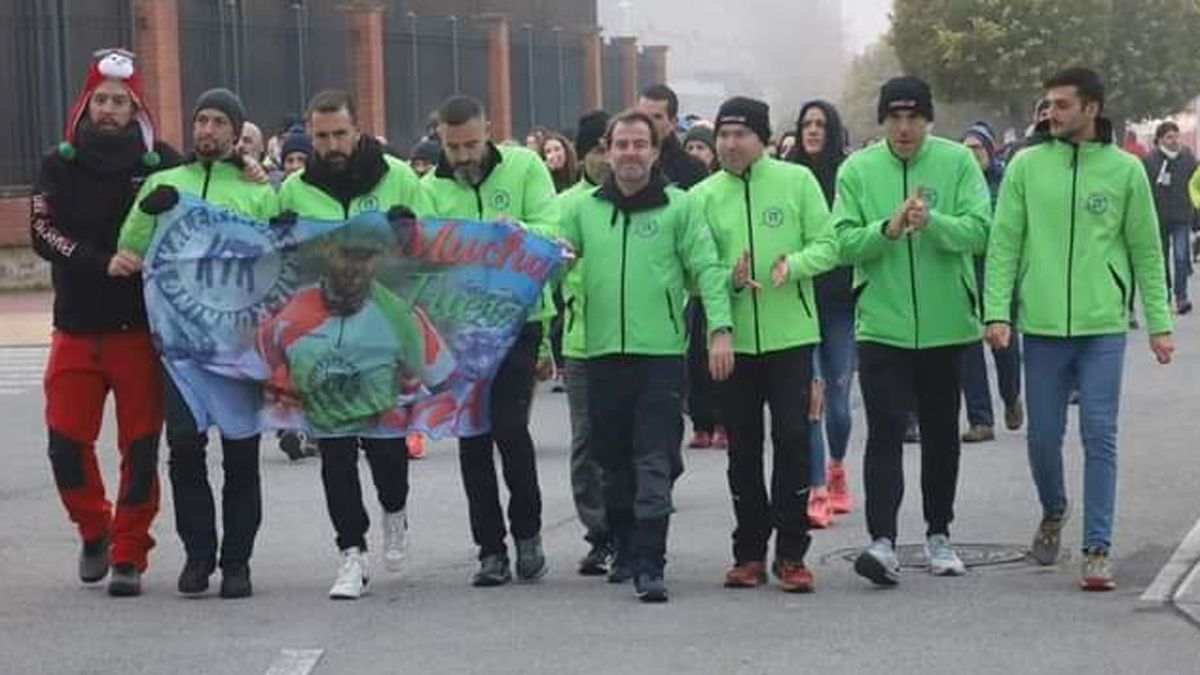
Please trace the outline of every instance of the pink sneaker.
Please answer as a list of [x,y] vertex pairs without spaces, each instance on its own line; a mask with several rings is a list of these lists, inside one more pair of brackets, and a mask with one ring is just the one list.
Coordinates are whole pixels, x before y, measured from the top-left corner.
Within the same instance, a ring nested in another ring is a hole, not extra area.
[[415,460],[425,458],[425,446],[423,434],[412,434],[406,438],[407,449],[409,458]]
[[810,491],[808,506],[808,518],[810,527],[814,529],[827,529],[833,525],[833,512],[831,507],[829,493],[826,487],[822,486]]
[[850,513],[853,508],[853,500],[850,494],[847,481],[845,468],[840,464],[830,466],[827,479],[827,483],[832,511],[836,514],[843,514]]

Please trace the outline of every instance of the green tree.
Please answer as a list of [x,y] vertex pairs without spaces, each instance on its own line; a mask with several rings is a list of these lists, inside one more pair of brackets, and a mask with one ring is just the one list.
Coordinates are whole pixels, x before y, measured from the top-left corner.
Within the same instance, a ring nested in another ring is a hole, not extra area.
[[1073,0],[1070,4],[1056,0],[894,0],[890,39],[904,68],[922,75],[949,100],[984,102],[1005,111],[1014,127],[1026,123],[1042,81],[1057,70],[1077,64],[1095,68],[1104,76],[1108,90],[1107,116],[1118,122],[1163,115],[1179,109],[1200,92],[1200,69],[1195,68],[1194,40],[1200,33],[1200,4],[1193,0]]

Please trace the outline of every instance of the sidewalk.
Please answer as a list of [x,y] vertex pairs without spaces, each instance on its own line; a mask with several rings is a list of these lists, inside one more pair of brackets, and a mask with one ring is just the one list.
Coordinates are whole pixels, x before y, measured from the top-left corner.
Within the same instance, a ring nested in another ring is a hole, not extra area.
[[31,292],[18,292],[0,293],[0,347],[15,346],[42,345],[48,344],[51,329],[53,294],[48,291],[35,291]]

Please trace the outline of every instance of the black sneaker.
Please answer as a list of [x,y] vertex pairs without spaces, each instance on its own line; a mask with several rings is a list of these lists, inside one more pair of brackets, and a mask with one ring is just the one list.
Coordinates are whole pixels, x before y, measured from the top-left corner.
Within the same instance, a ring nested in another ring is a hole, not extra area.
[[78,564],[78,573],[82,583],[95,583],[104,579],[109,570],[109,541],[107,535],[97,539],[83,543]]
[[664,579],[661,575],[655,575],[643,573],[636,576],[634,580],[635,596],[641,601],[647,603],[660,603],[667,602],[668,598],[668,594]]
[[579,564],[578,573],[584,576],[603,576],[609,573],[610,565],[612,558],[612,552],[610,547],[605,544],[594,544],[588,554],[581,559]]
[[132,563],[117,563],[112,566],[111,575],[107,591],[110,596],[117,597],[131,597],[141,595],[141,574]]
[[512,573],[509,559],[506,554],[496,554],[485,556],[480,562],[480,567],[473,577],[472,585],[476,587],[491,587],[504,585],[512,581]]
[[[219,593],[220,597],[229,599],[250,597],[252,593],[249,565],[245,563],[227,564],[222,570],[222,580]],[[207,587],[207,576],[204,581]]]
[[281,451],[287,456],[290,461],[297,461],[305,456],[305,451],[304,444],[305,440],[302,434],[296,431],[282,431],[279,435],[279,446]]
[[215,570],[215,562],[210,560],[188,560],[180,574],[178,581],[178,591],[185,595],[196,595],[206,592],[209,586],[209,578]]

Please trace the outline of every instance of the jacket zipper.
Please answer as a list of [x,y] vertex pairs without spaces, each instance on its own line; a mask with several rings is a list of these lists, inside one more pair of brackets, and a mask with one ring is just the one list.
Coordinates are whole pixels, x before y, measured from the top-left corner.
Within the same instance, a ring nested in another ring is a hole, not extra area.
[[476,199],[476,203],[478,216],[478,220],[482,221],[484,218],[484,209],[481,191],[479,186],[474,186],[474,191]]
[[212,164],[205,164],[205,176],[202,188],[201,198],[207,200],[212,170]]
[[346,318],[342,317],[339,324],[339,332],[335,347],[336,348],[340,349],[341,347],[344,335],[345,319]]
[[1073,265],[1076,219],[1076,212],[1079,154],[1079,146],[1075,145],[1073,149],[1072,166],[1072,183],[1070,217],[1070,224],[1067,279],[1067,300],[1066,333],[1067,338],[1072,338]]
[[623,226],[621,255],[620,278],[620,332],[621,352],[623,355],[626,351],[626,276],[627,251],[628,235],[630,218],[626,211],[623,215]]
[[576,305],[576,298],[572,297],[566,302],[565,311],[566,309],[567,319],[565,332],[572,332],[576,316],[575,303]]
[[[744,184],[744,199],[746,211],[746,222],[750,259],[749,264],[751,278],[755,267],[755,258],[752,207],[749,168],[742,177]],[[761,343],[758,296],[757,292],[751,289],[751,296],[754,319],[755,353],[761,353]]]
[[[910,269],[910,279],[914,326],[914,349],[919,349],[919,319],[917,285],[915,271],[915,254],[912,233],[906,234]],[[908,160],[902,160],[903,172],[903,186],[902,201],[908,199]]]

